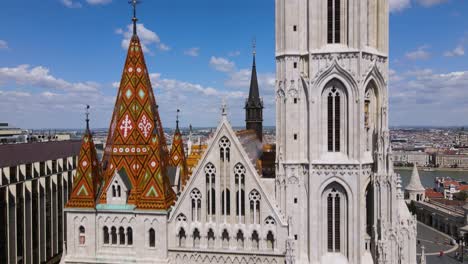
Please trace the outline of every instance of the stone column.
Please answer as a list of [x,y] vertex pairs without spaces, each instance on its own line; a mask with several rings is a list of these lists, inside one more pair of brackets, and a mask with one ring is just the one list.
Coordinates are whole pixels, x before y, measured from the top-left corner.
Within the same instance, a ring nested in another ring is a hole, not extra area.
[[16,253],[17,238],[16,235],[16,185],[9,185],[7,188],[7,192],[8,198],[7,196],[8,210],[8,241],[7,239],[8,247],[8,263],[13,264],[17,264]]

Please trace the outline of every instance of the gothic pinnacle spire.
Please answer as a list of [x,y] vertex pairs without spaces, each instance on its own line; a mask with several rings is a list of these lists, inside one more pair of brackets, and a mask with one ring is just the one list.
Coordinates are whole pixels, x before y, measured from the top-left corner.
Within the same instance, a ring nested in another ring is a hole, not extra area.
[[138,20],[136,16],[136,7],[140,2],[140,0],[129,0],[129,2],[128,3],[132,5],[133,9],[133,16],[132,20],[133,24],[133,34],[134,36],[137,35],[137,22]]
[[179,130],[179,117],[180,109],[177,109],[176,120],[176,131]]
[[86,105],[86,113],[85,111],[86,119],[86,132],[89,132],[90,131],[89,126],[89,113],[90,115],[89,111],[90,107],[89,105]]

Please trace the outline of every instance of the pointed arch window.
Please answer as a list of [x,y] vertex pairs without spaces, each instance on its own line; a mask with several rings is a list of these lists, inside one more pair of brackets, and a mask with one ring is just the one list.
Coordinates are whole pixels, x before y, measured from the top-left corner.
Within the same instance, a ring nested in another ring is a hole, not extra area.
[[128,227],[127,230],[127,245],[133,245],[133,231],[131,227]]
[[326,236],[327,246],[328,252],[339,252],[347,256],[347,246],[348,218],[347,198],[346,194],[344,190],[340,185],[336,184],[332,184],[325,190],[322,196],[326,201]]
[[179,243],[179,247],[185,247],[186,235],[184,228],[181,228],[179,231],[178,235]]
[[256,190],[255,189],[251,191],[249,195],[250,209],[250,214],[251,220],[250,220],[252,224],[260,224],[260,203],[261,197],[260,193]]
[[228,138],[224,136],[220,139],[219,143],[220,151],[220,155],[221,161],[225,162],[223,161],[229,162],[230,160],[230,148],[231,144]]
[[347,98],[343,84],[337,80],[333,80],[329,82],[324,90],[324,101],[327,106],[323,108],[326,113],[325,121],[326,119],[326,134],[327,148],[328,152],[346,152],[347,148],[346,146],[347,140]]
[[239,218],[239,223],[243,223],[243,217],[245,214],[245,193],[244,189],[245,183],[245,176],[246,170],[244,166],[240,163],[239,163],[235,165],[234,170],[236,186],[236,214]]
[[111,230],[111,241],[113,245],[117,244],[117,232],[116,227],[112,227]]
[[207,203],[207,209],[208,221],[212,221],[212,217],[216,212],[215,185],[215,180],[216,170],[215,166],[211,163],[208,163],[205,167],[204,169],[206,178],[206,182],[207,198],[208,196]]
[[103,228],[103,243],[105,244],[109,244],[109,230],[107,226],[106,226],[104,227]]
[[266,239],[267,245],[267,249],[272,250],[274,250],[275,242],[274,236],[272,232],[273,231],[269,231],[267,234]]
[[155,247],[155,230],[152,228],[150,228],[148,232],[149,236],[149,247]]
[[208,231],[207,235],[208,241],[208,248],[214,248],[215,238],[215,237],[213,229],[210,228]]
[[228,229],[224,229],[222,233],[222,247],[225,248],[229,248],[229,234],[227,230]]
[[243,249],[244,247],[244,236],[242,231],[240,229],[237,233],[236,237],[237,241],[237,248],[239,249]]
[[194,189],[191,193],[192,207],[192,221],[196,222],[200,222],[201,220],[201,193],[198,189]]
[[259,236],[257,231],[253,231],[251,238],[252,245],[252,249],[257,250],[259,249]]
[[201,239],[199,230],[196,227],[193,232],[193,247],[195,248],[199,248],[200,246],[200,239]]
[[222,211],[222,215],[230,215],[230,191],[229,189],[225,189],[224,191],[223,189],[221,200]]
[[81,245],[85,245],[86,240],[85,233],[85,227],[81,226],[79,228],[79,244]]
[[121,245],[125,245],[125,229],[122,227],[120,227],[119,230],[119,244]]

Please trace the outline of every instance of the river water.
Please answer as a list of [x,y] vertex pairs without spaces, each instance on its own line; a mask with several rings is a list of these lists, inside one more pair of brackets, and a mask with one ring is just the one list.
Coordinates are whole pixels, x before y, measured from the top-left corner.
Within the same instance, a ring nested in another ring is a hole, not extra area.
[[[468,182],[468,171],[424,171],[420,168],[419,173],[421,181],[424,187],[429,188],[434,188],[434,181],[436,177],[450,177],[455,180],[464,181]],[[395,169],[395,172],[400,174],[402,181],[402,186],[404,190],[409,181],[413,170],[403,170]]]

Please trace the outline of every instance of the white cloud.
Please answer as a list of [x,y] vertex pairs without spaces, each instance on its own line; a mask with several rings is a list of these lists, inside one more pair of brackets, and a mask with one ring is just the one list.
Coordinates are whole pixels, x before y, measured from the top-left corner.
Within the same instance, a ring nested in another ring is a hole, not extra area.
[[235,70],[235,63],[225,58],[212,56],[209,63],[211,67],[212,67],[216,70],[222,72],[231,72]]
[[86,0],[87,3],[91,5],[103,5],[108,4],[112,2],[112,0]]
[[68,8],[81,8],[82,6],[82,4],[80,2],[72,0],[61,0],[61,3]]
[[406,58],[412,60],[424,60],[430,58],[430,53],[426,50],[430,47],[426,45],[425,45],[418,47],[416,50],[408,52],[405,55]]
[[236,57],[240,55],[241,54],[240,51],[230,51],[229,53],[228,51],[228,56],[231,57]]
[[184,53],[185,55],[195,57],[199,56],[200,48],[198,47],[192,47],[192,48],[185,50]]
[[410,0],[390,0],[389,2],[389,6],[390,12],[394,12],[401,11],[405,9],[410,7],[411,5],[411,4]]
[[465,54],[464,47],[462,45],[458,45],[456,48],[450,51],[446,51],[444,54],[444,56],[449,57],[456,57],[463,56]]
[[[169,46],[161,42],[160,37],[154,32],[144,26],[144,24],[137,24],[137,31],[142,47],[143,51],[152,54],[151,46],[155,47],[161,51],[166,51],[171,50]],[[123,41],[122,39],[121,45],[123,49],[127,50],[133,33],[133,24],[129,24],[126,29],[126,30],[119,28],[115,30],[115,33],[123,36]]]
[[4,40],[0,40],[0,50],[5,50],[9,48],[8,45],[9,44],[5,41]]
[[463,125],[468,124],[468,89],[464,89],[468,84],[468,71],[458,71],[443,73],[438,73],[431,69],[419,69],[400,73],[392,73],[401,77],[398,80],[390,82],[390,101],[392,112],[390,116],[391,123],[401,125]]
[[439,4],[447,2],[447,0],[417,0],[417,2],[421,5],[425,7],[429,7]]
[[73,91],[97,91],[99,84],[92,82],[79,82],[75,83],[69,82],[59,78],[57,78],[50,74],[50,70],[47,68],[42,66],[32,67],[28,65],[21,65],[12,68],[6,67],[0,68],[0,84],[4,83],[13,82],[18,85],[30,85],[45,88],[50,88],[62,90]]

